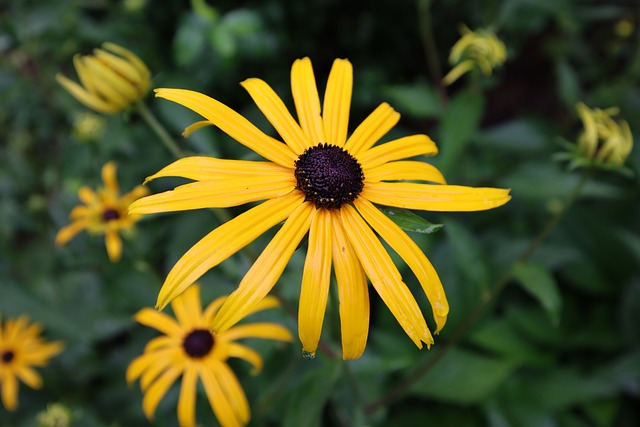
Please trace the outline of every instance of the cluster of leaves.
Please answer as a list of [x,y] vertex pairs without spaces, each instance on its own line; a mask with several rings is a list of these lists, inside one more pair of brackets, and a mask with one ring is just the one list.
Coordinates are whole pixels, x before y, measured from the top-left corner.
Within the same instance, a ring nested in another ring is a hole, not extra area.
[[[43,370],[44,390],[20,389],[20,409],[15,413],[0,412],[0,425],[32,426],[37,412],[56,401],[70,408],[77,426],[145,425],[139,390],[126,387],[124,369],[152,335],[130,319],[139,308],[152,305],[165,274],[180,255],[219,221],[208,211],[154,217],[140,223],[119,264],[109,264],[101,238],[81,235],[61,250],[53,246],[54,233],[65,224],[80,185],[98,185],[101,165],[115,159],[122,189],[130,189],[173,159],[137,115],[105,117],[105,131],[92,142],[83,142],[71,131],[76,117],[87,111],[53,81],[57,71],[72,75],[71,57],[111,40],[136,52],[152,70],[155,87],[182,87],[210,94],[238,110],[267,132],[269,126],[237,83],[249,77],[262,77],[286,98],[290,65],[296,57],[311,56],[320,82],[324,82],[333,57],[347,57],[354,63],[355,77],[352,123],[360,122],[379,101],[388,100],[403,116],[397,134],[428,133],[442,151],[434,161],[450,183],[512,188],[513,200],[500,210],[474,214],[431,214],[426,219],[446,225],[438,233],[412,235],[438,269],[452,308],[449,322],[430,351],[417,351],[375,295],[372,299],[372,330],[365,356],[347,364],[331,356],[339,346],[337,312],[327,311],[326,350],[312,361],[303,360],[296,345],[284,348],[265,343],[254,344],[266,360],[263,374],[251,378],[247,365],[233,364],[252,404],[253,425],[367,425],[568,426],[639,425],[640,373],[640,225],[637,220],[640,196],[640,156],[637,149],[627,161],[633,177],[594,174],[578,200],[556,230],[527,263],[516,266],[512,282],[457,345],[420,378],[414,372],[439,353],[476,306],[560,206],[580,178],[551,160],[558,136],[571,140],[580,130],[574,107],[579,100],[596,107],[619,106],[633,133],[640,136],[640,18],[629,2],[511,1],[370,2],[362,9],[339,1],[259,1],[179,2],[71,0],[40,2],[27,0],[0,6],[0,101],[0,313],[7,317],[25,313],[45,326],[47,336],[65,341],[67,350]],[[446,70],[448,51],[457,38],[456,25],[493,27],[508,47],[508,62],[487,80],[465,76],[443,94],[424,60],[425,40],[424,19],[429,19],[435,52],[430,59]],[[204,302],[233,290],[253,258],[251,251],[231,258],[202,279]],[[249,154],[215,129],[204,129],[181,143],[186,151],[229,158],[244,158]],[[146,100],[175,135],[197,118],[177,105],[150,99]],[[296,302],[304,256],[297,252],[277,287],[285,301]],[[177,393],[170,393],[158,410],[156,425],[174,425]],[[419,379],[393,400],[377,401],[407,377]],[[403,274],[427,315],[429,305],[408,270]],[[204,396],[198,398],[198,419],[207,425],[214,422]],[[295,329],[295,322],[281,312],[269,315]],[[151,185],[154,192],[172,186],[171,180]],[[267,240],[260,240],[250,249],[257,252]]]

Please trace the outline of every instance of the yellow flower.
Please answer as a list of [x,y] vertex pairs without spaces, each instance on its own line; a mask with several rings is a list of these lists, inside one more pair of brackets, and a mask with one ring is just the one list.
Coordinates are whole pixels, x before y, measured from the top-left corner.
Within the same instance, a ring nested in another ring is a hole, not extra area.
[[85,204],[74,207],[70,214],[71,224],[64,227],[57,233],[55,242],[58,247],[64,245],[69,241],[79,232],[85,229],[92,234],[104,234],[106,247],[110,260],[115,262],[120,259],[122,251],[122,243],[119,232],[130,230],[138,219],[139,215],[128,215],[128,208],[133,201],[148,194],[148,189],[142,186],[138,186],[128,193],[120,197],[119,186],[116,177],[116,165],[112,162],[107,162],[102,169],[102,178],[104,186],[96,192],[86,186],[81,188],[78,193],[79,198]]
[[103,136],[106,126],[106,122],[104,117],[93,113],[87,112],[77,116],[73,124],[73,133],[79,142],[89,142],[97,140]]
[[619,113],[619,109],[614,107],[606,109],[591,109],[582,103],[578,103],[576,108],[583,123],[584,128],[578,139],[578,154],[589,163],[594,165],[618,167],[623,165],[631,151],[633,146],[633,138],[628,123],[623,120],[616,122],[611,118]]
[[61,342],[46,343],[40,336],[42,329],[38,323],[29,323],[28,318],[24,315],[14,319],[7,319],[4,323],[4,327],[0,322],[0,384],[2,388],[2,401],[5,408],[11,411],[15,410],[18,405],[17,399],[18,395],[18,379],[33,389],[39,389],[42,385],[42,377],[31,367],[39,367],[44,366],[48,363],[49,359],[62,351],[63,347]]
[[478,68],[486,75],[490,75],[494,68],[502,64],[506,59],[506,48],[503,42],[496,36],[494,32],[484,29],[473,31],[462,25],[461,30],[462,36],[454,45],[450,52],[449,61],[455,67],[444,77],[443,82],[445,85],[449,85],[456,81],[461,76],[474,68]]
[[72,424],[73,415],[71,409],[60,403],[47,405],[47,409],[37,414],[38,427],[68,427]]
[[129,50],[113,43],[104,42],[101,49],[94,49],[94,54],[83,56],[76,54],[73,60],[81,85],[58,73],[55,79],[79,101],[89,108],[101,113],[110,114],[117,113],[122,111],[146,95],[150,85],[150,73],[143,61]]
[[299,335],[305,352],[311,357],[318,346],[328,294],[332,263],[337,279],[344,359],[360,358],[366,344],[369,324],[369,302],[367,278],[408,335],[419,348],[434,341],[419,307],[375,232],[403,258],[418,278],[431,304],[437,332],[443,327],[449,310],[444,291],[434,268],[412,239],[373,204],[433,211],[476,211],[494,208],[509,201],[508,190],[444,185],[444,178],[436,168],[426,163],[404,159],[420,155],[435,155],[438,148],[427,135],[412,135],[374,146],[399,121],[399,114],[384,102],[347,137],[353,73],[350,61],[337,59],[330,72],[322,112],[311,61],[304,57],[293,64],[291,75],[292,92],[300,125],[296,122],[276,93],[263,80],[252,78],[241,83],[281,136],[284,143],[263,133],[242,116],[220,102],[197,92],[177,89],[157,89],[157,96],[180,103],[208,119],[189,126],[185,134],[211,123],[269,161],[225,160],[207,157],[191,157],[180,159],[147,179],[169,176],[180,176],[197,181],[166,192],[142,198],[131,205],[130,212],[138,214],[206,208],[219,208],[266,200],[212,231],[183,255],[170,272],[158,296],[157,307],[161,309],[206,272],[279,223],[285,222],[225,303],[211,325],[214,331],[224,331],[244,316],[271,290],[304,236],[309,233],[299,306]]
[[[170,304],[178,322],[166,315],[149,308],[141,309],[134,317],[139,323],[156,329],[166,335],[155,338],[148,343],[143,354],[134,360],[127,369],[126,377],[129,384],[140,377],[141,388],[144,393],[143,410],[148,419],[152,420],[157,406],[172,384],[182,375],[182,381],[177,410],[179,423],[182,427],[195,425],[195,405],[197,380],[199,377],[211,407],[222,426],[241,426],[249,422],[250,414],[247,399],[236,377],[225,361],[231,357],[242,358],[253,365],[255,374],[262,368],[262,359],[255,351],[234,341],[244,338],[264,338],[290,342],[293,338],[287,328],[273,323],[257,323],[240,325],[219,333],[210,333],[209,326],[226,297],[217,298],[202,312],[199,285],[193,285]],[[278,300],[270,297],[264,299],[247,312],[248,314],[278,306]]]

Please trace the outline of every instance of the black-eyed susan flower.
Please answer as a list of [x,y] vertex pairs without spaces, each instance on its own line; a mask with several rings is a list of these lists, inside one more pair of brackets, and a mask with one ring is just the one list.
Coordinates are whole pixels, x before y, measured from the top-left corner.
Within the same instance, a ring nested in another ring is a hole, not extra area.
[[450,52],[449,61],[454,67],[443,79],[444,85],[450,85],[463,75],[468,72],[474,69],[479,69],[485,75],[490,75],[494,69],[505,62],[507,55],[506,48],[504,44],[496,35],[493,31],[486,29],[479,29],[473,32],[467,26],[461,26],[460,30],[462,37],[455,43]]
[[37,322],[30,323],[26,315],[22,315],[15,319],[7,319],[2,326],[0,322],[0,382],[3,406],[8,410],[13,411],[18,407],[18,396],[19,380],[34,389],[42,388],[42,377],[32,368],[45,366],[51,358],[62,351],[63,347],[62,342],[45,342],[41,337],[42,328]]
[[[258,323],[237,325],[219,333],[212,333],[208,328],[226,297],[222,297],[215,300],[202,311],[198,285],[193,285],[170,303],[177,320],[149,308],[142,309],[134,317],[139,323],[156,329],[165,334],[150,341],[145,348],[144,353],[131,363],[126,374],[129,384],[139,378],[144,397],[143,402],[143,412],[151,420],[160,401],[174,382],[182,375],[182,380],[177,409],[179,422],[182,427],[195,425],[195,403],[198,377],[201,382],[212,409],[222,426],[243,426],[250,420],[249,405],[239,381],[226,362],[230,357],[241,358],[253,365],[254,373],[258,373],[263,365],[259,354],[250,348],[235,341],[244,338],[261,338],[290,342],[292,338],[290,332],[282,326],[274,323]],[[278,300],[268,296],[246,313],[248,314],[278,306]]]
[[121,112],[146,95],[150,85],[150,72],[142,60],[129,50],[113,43],[104,42],[101,49],[94,49],[93,55],[75,55],[73,59],[75,68],[81,84],[76,83],[60,73],[56,74],[56,80],[80,102],[89,108],[101,113],[110,114]]
[[73,208],[70,214],[71,224],[64,227],[57,233],[55,242],[58,247],[64,245],[79,232],[85,229],[91,234],[104,235],[107,252],[110,260],[114,262],[120,259],[122,251],[122,241],[119,233],[130,231],[140,215],[128,215],[129,206],[135,200],[148,194],[148,189],[142,186],[138,186],[128,193],[121,196],[116,175],[116,166],[114,162],[107,162],[102,169],[102,178],[104,186],[95,191],[88,187],[82,186],[77,194],[84,205],[79,205]]
[[196,181],[166,192],[142,198],[131,205],[130,212],[137,214],[234,206],[257,201],[265,201],[215,229],[187,251],[170,272],[159,294],[157,305],[160,309],[186,289],[203,274],[280,222],[285,222],[219,311],[211,326],[214,331],[221,333],[247,314],[272,288],[304,236],[309,235],[298,314],[299,335],[305,352],[311,355],[316,351],[325,313],[332,264],[337,278],[344,359],[358,358],[365,348],[369,325],[369,302],[367,278],[410,338],[419,348],[434,341],[418,305],[376,233],[403,258],[419,280],[431,304],[437,332],[444,326],[449,308],[444,291],[435,269],[411,238],[373,204],[433,211],[476,211],[494,208],[509,201],[509,190],[446,185],[441,173],[430,164],[406,159],[420,155],[434,155],[438,151],[435,144],[427,135],[414,135],[375,145],[399,121],[399,114],[383,102],[347,138],[353,74],[350,61],[337,59],[331,69],[322,108],[310,59],[304,57],[293,64],[291,75],[292,90],[299,123],[291,115],[280,98],[263,80],[252,78],[241,83],[281,136],[284,143],[263,133],[243,117],[217,100],[196,92],[177,89],[158,89],[156,95],[186,106],[207,119],[187,127],[185,134],[206,125],[215,125],[268,161],[227,160],[205,157],[182,158],[147,179],[178,175]]

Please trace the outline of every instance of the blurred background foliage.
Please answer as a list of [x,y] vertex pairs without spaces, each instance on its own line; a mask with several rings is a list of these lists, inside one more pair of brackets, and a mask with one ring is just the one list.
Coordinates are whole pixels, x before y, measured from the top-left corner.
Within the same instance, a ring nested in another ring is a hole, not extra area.
[[[47,338],[65,340],[67,349],[43,370],[44,389],[35,391],[21,385],[19,410],[10,414],[0,407],[0,426],[38,426],[37,414],[55,402],[68,407],[76,426],[145,426],[139,387],[125,384],[124,369],[154,334],[130,319],[139,308],[152,305],[167,271],[193,243],[220,223],[210,210],[155,216],[138,223],[135,236],[125,241],[123,260],[109,263],[102,238],[83,234],[61,249],[54,248],[54,234],[66,224],[80,185],[100,185],[100,167],[109,160],[116,160],[121,188],[126,192],[173,159],[137,114],[107,116],[93,115],[54,82],[56,72],[75,78],[71,57],[112,41],[130,49],[144,60],[153,74],[153,87],[182,87],[206,93],[240,111],[268,133],[273,131],[238,83],[248,77],[264,78],[291,105],[289,75],[293,59],[311,56],[321,92],[333,58],[346,56],[355,66],[351,130],[383,99],[403,114],[399,125],[387,138],[421,132],[431,135],[442,150],[433,160],[451,184],[510,187],[514,200],[498,210],[471,214],[426,213],[427,220],[446,225],[433,235],[412,234],[439,271],[452,308],[449,322],[430,350],[417,351],[375,294],[372,298],[372,320],[369,344],[361,360],[344,363],[331,357],[339,352],[337,314],[329,309],[323,339],[330,350],[309,361],[301,359],[300,346],[255,342],[266,363],[261,375],[252,377],[246,364],[231,362],[250,399],[254,426],[416,426],[420,425],[514,427],[640,426],[640,177],[640,155],[636,149],[627,161],[631,177],[596,172],[553,234],[526,263],[517,267],[512,281],[457,345],[405,392],[387,401],[378,400],[440,351],[500,276],[561,206],[578,181],[580,172],[569,172],[551,157],[561,149],[559,138],[575,142],[581,128],[574,105],[581,100],[591,107],[617,106],[635,135],[640,135],[640,11],[635,0],[486,0],[474,2],[446,0],[343,2],[336,0],[281,1],[239,1],[64,0],[0,2],[0,311],[5,318],[25,313],[44,325]],[[445,90],[434,79],[450,70],[447,58],[462,22],[470,28],[491,27],[507,45],[508,61],[489,77],[466,75]],[[184,141],[179,132],[198,118],[183,107],[149,97],[145,100],[187,152],[246,159],[251,153],[215,129],[203,129]],[[204,302],[233,290],[268,237],[263,237],[242,254],[233,257],[201,279]],[[304,250],[299,250],[276,288],[295,314]],[[155,426],[175,426],[176,389],[159,405]],[[204,425],[216,423],[203,394],[198,399],[197,419]],[[428,317],[429,305],[409,270],[402,272]],[[295,321],[284,309],[261,316],[295,328]],[[173,187],[172,180],[151,183],[153,193]],[[431,68],[424,54],[432,41]]]

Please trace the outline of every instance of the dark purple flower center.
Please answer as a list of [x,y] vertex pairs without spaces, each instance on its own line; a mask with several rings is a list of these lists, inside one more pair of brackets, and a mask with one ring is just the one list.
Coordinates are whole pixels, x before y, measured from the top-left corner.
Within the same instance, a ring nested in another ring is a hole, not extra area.
[[0,355],[0,360],[4,363],[8,364],[9,363],[14,359],[15,355],[13,351],[9,350],[2,352],[1,357]]
[[297,182],[297,188],[305,194],[305,200],[313,202],[317,208],[332,209],[338,209],[347,203],[353,202],[362,191],[364,184],[364,175],[361,166],[355,158],[345,150],[337,146],[321,142],[319,145],[309,148],[299,156],[295,163],[295,175]]
[[118,210],[111,208],[104,210],[102,214],[102,218],[104,222],[108,222],[114,220],[116,220],[120,218],[120,214]]
[[214,336],[208,329],[195,329],[186,336],[183,342],[183,348],[188,355],[193,358],[201,358],[209,354],[214,344]]

